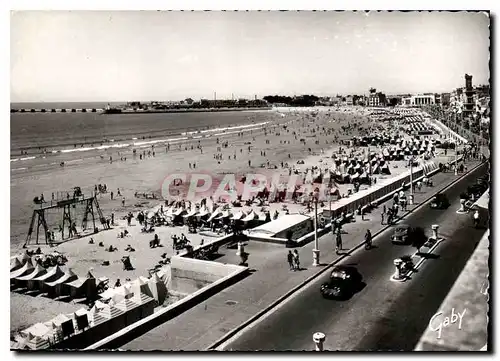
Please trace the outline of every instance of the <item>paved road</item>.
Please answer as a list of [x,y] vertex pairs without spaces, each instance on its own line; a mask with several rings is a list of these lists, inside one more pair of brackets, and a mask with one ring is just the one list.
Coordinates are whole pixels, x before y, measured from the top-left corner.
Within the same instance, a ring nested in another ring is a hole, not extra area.
[[[182,350],[187,351],[204,350],[222,337],[229,331],[238,327],[244,322],[265,309],[271,304],[321,269],[311,266],[314,241],[298,249],[304,269],[300,272],[290,272],[286,259],[287,248],[260,242],[250,242],[247,248],[250,253],[250,266],[254,271],[250,276],[218,293],[171,320],[149,330],[140,336],[131,337],[116,347],[132,350]],[[366,230],[370,228],[373,232],[385,228],[380,223],[382,207],[378,207],[366,216],[363,222],[358,216],[356,222],[347,224],[342,228],[347,232],[343,238],[344,249],[351,249],[360,243]],[[438,173],[433,176],[434,187],[424,187],[414,194],[417,205],[458,177],[450,173]],[[320,237],[321,263],[326,264],[339,258],[334,251],[334,237],[330,234]],[[234,251],[223,249],[224,256],[216,261],[232,263],[234,259]],[[469,169],[473,169],[479,162],[471,161],[467,163]]]
[[459,207],[459,194],[470,184],[474,183],[477,177],[485,173],[487,167],[484,165],[470,175],[464,178],[446,192],[452,205],[446,210],[430,210],[426,205],[409,215],[404,222],[416,226],[423,226],[430,235],[431,224],[441,224],[440,233],[445,239],[434,252],[438,257],[427,259],[417,273],[404,283],[390,282],[390,276],[394,273],[393,259],[406,254],[413,254],[415,250],[410,247],[392,245],[389,238],[392,231],[386,231],[373,241],[377,248],[367,251],[361,250],[346,258],[342,263],[356,266],[364,278],[366,286],[349,300],[343,302],[323,299],[319,293],[319,285],[328,278],[328,272],[278,308],[261,322],[245,331],[230,343],[222,346],[224,350],[248,351],[253,350],[313,350],[312,334],[318,331],[325,333],[327,337],[325,344],[325,350],[413,350],[427,326],[430,319],[436,312],[475,248],[485,230],[477,230],[472,227],[470,216],[457,214],[456,211]]

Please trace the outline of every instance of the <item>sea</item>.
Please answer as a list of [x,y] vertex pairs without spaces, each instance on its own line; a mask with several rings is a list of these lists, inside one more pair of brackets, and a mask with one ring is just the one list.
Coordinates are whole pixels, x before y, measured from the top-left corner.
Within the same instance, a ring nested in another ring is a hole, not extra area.
[[[63,154],[89,152],[117,148],[138,148],[155,144],[163,144],[187,139],[191,137],[197,138],[231,132],[242,131],[266,126],[270,110],[252,110],[248,111],[179,113],[143,114],[123,114],[81,113],[10,113],[11,137],[11,162],[23,162],[34,158],[55,156]],[[11,108],[39,109],[66,108],[90,108],[103,109],[108,103],[91,103],[12,103]]]

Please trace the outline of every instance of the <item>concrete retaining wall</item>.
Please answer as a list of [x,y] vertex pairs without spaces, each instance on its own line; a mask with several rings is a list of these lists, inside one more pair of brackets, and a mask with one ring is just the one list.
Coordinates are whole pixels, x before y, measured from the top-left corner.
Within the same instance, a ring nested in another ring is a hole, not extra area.
[[240,280],[248,274],[249,269],[246,267],[231,265],[224,265],[214,262],[196,260],[177,256],[173,258],[173,262],[180,261],[176,265],[180,267],[189,264],[182,261],[191,261],[209,268],[211,272],[221,274],[225,272],[218,266],[222,266],[227,272],[231,271],[229,274],[185,297],[179,301],[131,325],[126,327],[112,335],[84,349],[86,350],[111,349],[115,349],[142,335],[161,324],[166,322],[233,284]]
[[170,266],[171,270],[171,286],[174,290],[183,294],[190,294],[196,292],[201,289],[220,279],[225,277],[240,269],[239,266],[228,264],[223,264],[216,262],[199,260],[186,257],[181,257],[177,256],[172,258]]

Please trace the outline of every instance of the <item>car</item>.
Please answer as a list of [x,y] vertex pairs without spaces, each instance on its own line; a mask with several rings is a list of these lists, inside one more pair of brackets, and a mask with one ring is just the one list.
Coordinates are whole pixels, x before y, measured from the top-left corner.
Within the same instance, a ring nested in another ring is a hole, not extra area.
[[431,200],[430,207],[433,209],[447,209],[450,205],[450,203],[446,195],[442,193],[437,193],[439,194],[436,194],[432,201]]
[[324,298],[331,299],[344,300],[349,298],[357,292],[362,287],[362,276],[355,267],[349,266],[335,266],[331,272],[329,280],[321,285],[320,290],[321,293]]
[[393,244],[404,245],[410,245],[416,243],[417,239],[420,242],[426,240],[425,231],[420,227],[413,227],[407,224],[398,224],[394,229],[393,234],[391,237],[391,241]]

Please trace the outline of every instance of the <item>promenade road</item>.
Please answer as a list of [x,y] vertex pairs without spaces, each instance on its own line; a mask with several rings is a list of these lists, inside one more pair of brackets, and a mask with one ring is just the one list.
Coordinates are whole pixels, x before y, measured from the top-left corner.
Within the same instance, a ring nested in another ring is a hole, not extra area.
[[439,234],[444,239],[411,278],[403,283],[391,281],[390,277],[395,271],[393,260],[406,254],[411,255],[416,251],[410,246],[393,245],[390,239],[391,229],[386,230],[373,240],[377,248],[366,251],[363,247],[339,263],[355,266],[363,276],[366,286],[347,301],[324,300],[319,291],[320,285],[329,278],[328,272],[311,283],[252,327],[242,331],[241,335],[221,348],[225,350],[245,351],[258,350],[270,351],[301,350],[314,350],[312,335],[316,332],[323,332],[326,336],[324,350],[349,350],[366,351],[413,350],[427,327],[431,318],[435,314],[486,230],[473,228],[470,215],[457,214],[460,193],[486,171],[486,165],[464,178],[446,192],[452,205],[446,210],[431,210],[428,205],[419,209],[400,222],[423,227],[430,236],[432,224],[440,224]]
[[[298,249],[301,257],[301,264],[305,269],[299,272],[291,272],[286,261],[287,249],[283,246],[258,242],[250,242],[246,249],[250,253],[249,264],[254,271],[251,275],[169,321],[134,339],[126,340],[121,348],[129,350],[204,350],[227,333],[270,305],[274,301],[320,270],[322,267],[312,267],[312,252],[314,241]],[[344,226],[343,245],[345,250],[350,249],[362,242],[366,229],[370,228],[373,233],[386,226],[380,225],[382,206],[366,215],[364,222],[357,216],[357,221]],[[435,192],[460,177],[450,172],[433,175],[434,187],[423,187],[421,192],[417,191],[415,195],[416,205],[407,207],[410,211]],[[329,233],[319,239],[322,263],[327,264],[338,258],[334,249],[334,237]],[[226,255],[216,261],[229,263],[235,259],[234,250],[220,249]],[[472,169],[479,161],[467,161],[468,169]]]

